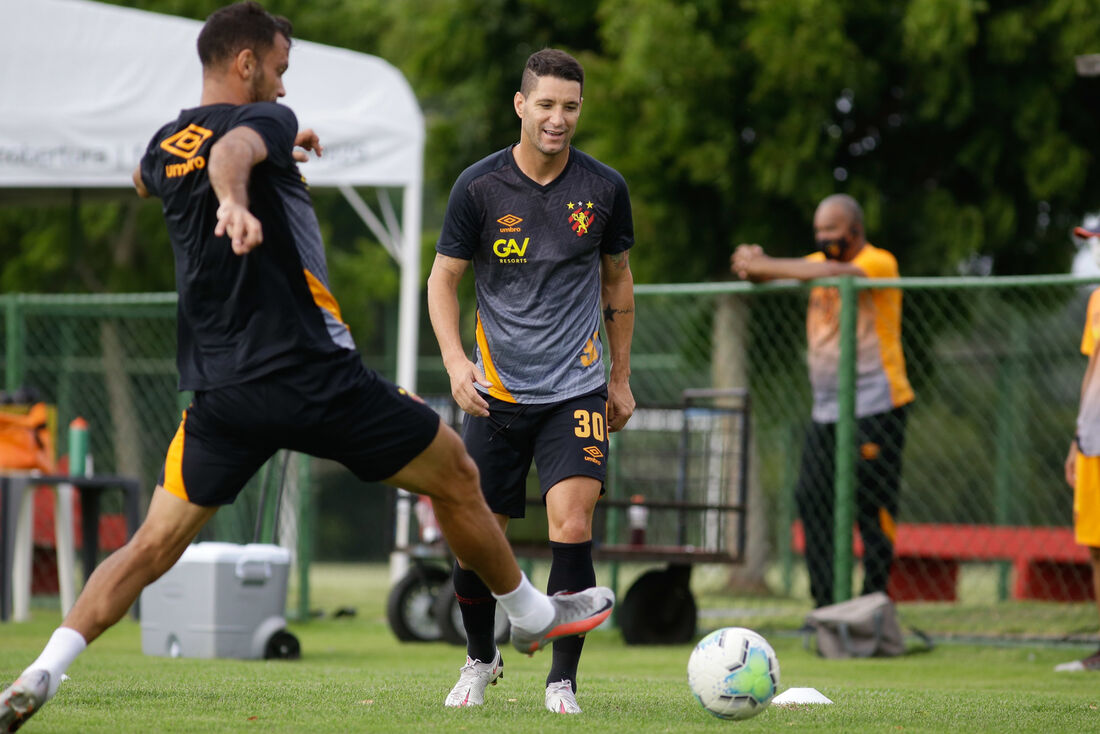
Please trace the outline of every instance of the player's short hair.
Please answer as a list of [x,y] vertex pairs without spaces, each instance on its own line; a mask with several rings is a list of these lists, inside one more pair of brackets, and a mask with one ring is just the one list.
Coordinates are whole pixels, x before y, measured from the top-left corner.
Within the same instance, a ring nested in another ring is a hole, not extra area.
[[856,233],[862,235],[864,232],[864,221],[862,208],[856,200],[851,196],[847,194],[834,194],[827,197],[820,202],[819,207],[827,205],[836,205],[844,212],[848,219],[850,228]]
[[205,69],[235,57],[244,49],[251,49],[260,58],[273,46],[276,33],[280,33],[290,42],[292,33],[292,24],[286,17],[272,15],[257,2],[250,0],[223,7],[213,12],[207,19],[198,37],[197,46],[199,57]]
[[539,77],[550,76],[569,81],[575,81],[579,83],[583,93],[584,71],[580,63],[571,55],[558,49],[546,48],[534,53],[528,58],[521,80],[520,93],[526,97],[536,85]]

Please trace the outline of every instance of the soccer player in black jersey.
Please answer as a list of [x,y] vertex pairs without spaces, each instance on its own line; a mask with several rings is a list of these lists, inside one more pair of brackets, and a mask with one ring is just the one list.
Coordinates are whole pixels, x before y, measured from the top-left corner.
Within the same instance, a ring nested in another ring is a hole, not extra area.
[[[634,237],[627,185],[619,173],[570,145],[582,107],[583,68],[571,55],[546,48],[529,57],[513,105],[521,121],[520,142],[488,156],[463,172],[453,187],[428,284],[429,311],[456,402],[465,411],[463,437],[480,470],[483,491],[501,526],[524,514],[526,477],[534,460],[547,513],[552,560],[547,592],[575,592],[596,584],[592,558],[592,515],[606,476],[608,434],[623,427],[636,407],[629,384],[629,353],[634,321],[633,281],[627,256]],[[481,705],[486,687],[500,676],[502,661],[494,640],[495,601],[482,581],[461,558],[452,575],[468,641],[466,662],[445,706]],[[545,693],[545,706],[556,713],[580,713],[575,695],[582,638],[557,641]],[[472,262],[474,268],[477,309],[475,357],[470,360],[460,342],[457,285]],[[600,335],[601,314],[610,353],[610,376],[606,379]]]
[[178,363],[181,389],[195,391],[170,447],[145,520],[133,538],[96,568],[73,607],[39,656],[0,697],[0,732],[13,731],[55,694],[64,672],[85,646],[122,617],[143,589],[171,567],[218,507],[232,502],[246,481],[281,447],[341,461],[364,481],[380,480],[430,495],[443,533],[457,557],[480,574],[507,611],[513,626],[513,645],[528,654],[558,638],[591,630],[608,616],[614,599],[610,589],[596,589],[571,599],[551,598],[534,589],[520,570],[480,491],[477,467],[465,451],[461,439],[419,400],[364,367],[329,288],[323,246],[307,188],[295,162],[322,151],[317,134],[298,129],[294,112],[275,101],[284,95],[282,76],[289,64],[291,25],[286,19],[272,16],[254,1],[224,7],[210,16],[197,39],[204,79],[200,106],[186,110],[155,134],[133,178],[139,194],[159,196],[174,249],[178,292]]

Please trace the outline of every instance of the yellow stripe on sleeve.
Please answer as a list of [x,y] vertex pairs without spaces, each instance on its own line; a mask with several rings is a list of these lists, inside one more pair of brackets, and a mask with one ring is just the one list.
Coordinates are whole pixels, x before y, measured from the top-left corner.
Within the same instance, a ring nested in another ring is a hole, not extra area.
[[333,315],[335,319],[347,328],[347,325],[343,322],[338,302],[322,282],[313,274],[308,269],[304,269],[305,276],[315,303],[321,308]]

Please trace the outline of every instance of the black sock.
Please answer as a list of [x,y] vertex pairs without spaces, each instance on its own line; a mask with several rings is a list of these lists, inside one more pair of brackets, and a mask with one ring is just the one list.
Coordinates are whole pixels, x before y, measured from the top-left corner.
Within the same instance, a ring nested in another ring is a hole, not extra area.
[[495,635],[495,622],[496,600],[489,589],[475,572],[463,569],[455,562],[453,576],[454,587],[467,637],[467,653],[470,658],[485,663],[493,662],[496,648]]
[[[551,541],[552,561],[547,587],[547,593],[552,594],[559,591],[575,592],[595,586],[596,581],[592,558],[592,541],[580,543],[560,543]],[[570,680],[574,694],[577,688],[577,671],[584,639],[580,637],[571,637],[554,641],[553,646],[552,663],[546,685],[563,680]]]

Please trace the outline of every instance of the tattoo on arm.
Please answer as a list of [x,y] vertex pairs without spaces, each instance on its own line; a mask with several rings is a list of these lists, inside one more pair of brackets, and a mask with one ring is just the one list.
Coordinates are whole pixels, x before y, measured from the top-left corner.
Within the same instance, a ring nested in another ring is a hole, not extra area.
[[613,322],[615,314],[634,314],[634,308],[622,309],[616,309],[610,304],[603,310],[604,317],[606,322]]
[[607,256],[609,261],[616,269],[620,270],[625,269],[628,265],[629,255],[627,250],[623,252],[617,253]]

